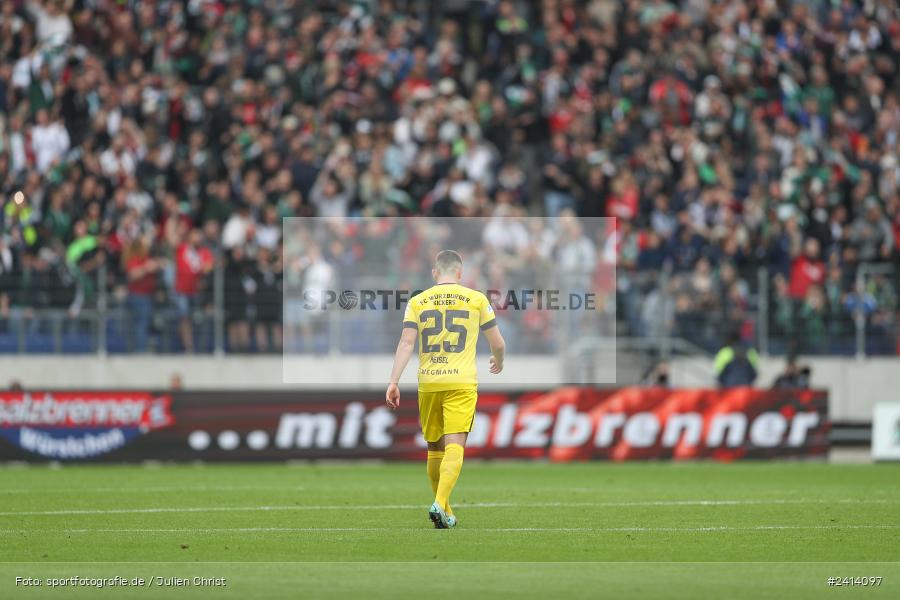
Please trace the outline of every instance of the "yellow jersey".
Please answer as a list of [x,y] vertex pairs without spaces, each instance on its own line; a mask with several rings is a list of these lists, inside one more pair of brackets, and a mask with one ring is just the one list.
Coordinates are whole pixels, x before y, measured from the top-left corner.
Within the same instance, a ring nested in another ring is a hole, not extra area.
[[496,326],[494,311],[487,297],[482,293],[458,284],[447,283],[436,285],[412,297],[406,306],[403,327],[417,329],[419,350],[418,387],[423,392],[477,388],[476,345],[480,331]]

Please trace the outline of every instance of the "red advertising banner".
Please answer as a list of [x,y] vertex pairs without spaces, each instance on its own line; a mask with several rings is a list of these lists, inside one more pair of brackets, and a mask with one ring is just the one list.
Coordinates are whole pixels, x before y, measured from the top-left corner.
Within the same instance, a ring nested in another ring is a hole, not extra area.
[[[425,451],[419,428],[415,391],[404,392],[397,412],[385,408],[379,392],[246,392],[38,392],[0,393],[0,460],[269,460],[335,458],[420,459]],[[567,387],[549,391],[482,393],[466,449],[468,457],[549,459],[555,461],[600,459],[615,460],[711,458],[726,461],[744,458],[824,455],[828,448],[827,395],[822,391],[737,389],[725,390],[641,388],[600,389],[585,387]]]
[[804,390],[779,391],[737,388],[727,390],[636,388],[609,390],[570,387],[548,392],[522,394],[512,403],[502,396],[485,395],[479,402],[479,416],[489,433],[481,439],[470,437],[471,455],[545,457],[557,461],[599,458],[612,460],[712,458],[722,460],[783,456],[824,455],[828,448],[827,396],[824,392]]
[[171,399],[168,395],[155,395],[148,392],[58,392],[0,393],[0,437],[19,449],[34,457],[56,460],[73,460],[94,458],[115,452],[143,435],[172,424]]

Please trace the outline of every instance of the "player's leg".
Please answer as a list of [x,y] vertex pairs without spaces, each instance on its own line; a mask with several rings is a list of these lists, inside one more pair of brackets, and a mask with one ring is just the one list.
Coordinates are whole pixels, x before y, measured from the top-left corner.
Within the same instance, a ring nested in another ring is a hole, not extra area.
[[428,451],[427,452],[427,465],[426,470],[431,487],[432,493],[436,495],[440,476],[440,467],[444,454],[444,448],[443,437],[440,441],[434,442],[427,442]]
[[435,495],[435,502],[433,506],[439,506],[446,515],[446,523],[448,527],[454,527],[457,523],[457,519],[452,510],[450,502],[450,495],[459,477],[461,470],[467,433],[455,433],[444,436],[444,444],[445,448],[440,466],[440,475]]
[[443,414],[441,402],[440,392],[426,392],[418,391],[418,397],[419,417],[423,435],[429,450],[443,450],[443,440],[442,440],[444,425]]
[[462,468],[467,432],[459,432],[444,435],[444,452],[440,467],[440,475],[435,500],[450,516],[450,495],[457,482]]
[[473,390],[455,390],[446,394],[443,400],[444,432],[444,455],[440,469],[440,478],[435,503],[442,507],[444,511],[448,511],[450,496],[458,480],[463,464],[465,443],[474,421],[475,408],[477,401],[477,392]]
[[[428,446],[426,468],[433,494],[436,493],[440,476],[440,467],[444,454],[443,449],[444,445],[443,438],[443,418],[440,393],[419,391],[418,398],[420,421],[424,438]],[[446,518],[442,519],[438,516],[437,520],[429,510],[429,516],[437,528],[442,528],[446,526]]]

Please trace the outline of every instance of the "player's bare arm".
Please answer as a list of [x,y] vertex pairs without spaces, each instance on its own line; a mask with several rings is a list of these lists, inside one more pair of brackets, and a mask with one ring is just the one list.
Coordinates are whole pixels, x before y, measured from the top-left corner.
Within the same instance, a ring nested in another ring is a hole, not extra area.
[[400,399],[399,385],[399,380],[408,363],[411,356],[414,350],[417,336],[417,330],[410,328],[404,328],[397,347],[385,399],[387,406],[393,409],[398,408]]
[[491,352],[491,356],[489,362],[489,371],[493,374],[498,374],[503,370],[505,353],[505,342],[497,326],[494,326],[484,331],[483,333],[489,345]]

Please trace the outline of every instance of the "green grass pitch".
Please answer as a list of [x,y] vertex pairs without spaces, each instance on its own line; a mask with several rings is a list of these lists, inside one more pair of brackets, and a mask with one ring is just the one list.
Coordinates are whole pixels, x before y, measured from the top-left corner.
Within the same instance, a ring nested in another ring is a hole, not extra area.
[[[468,461],[452,499],[461,524],[455,530],[433,530],[425,512],[432,498],[422,464],[339,463],[230,465],[10,467],[0,469],[0,598],[484,598],[617,598],[900,597],[900,468],[896,465],[829,465],[821,463],[564,464],[480,462]],[[49,588],[47,578],[144,578],[145,585],[99,589],[88,587]],[[828,586],[827,578],[882,577],[881,584]],[[193,586],[193,577],[226,578],[226,587]],[[158,585],[156,577],[188,579],[190,586]],[[41,578],[42,586],[17,585],[16,577]]]

